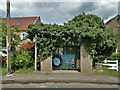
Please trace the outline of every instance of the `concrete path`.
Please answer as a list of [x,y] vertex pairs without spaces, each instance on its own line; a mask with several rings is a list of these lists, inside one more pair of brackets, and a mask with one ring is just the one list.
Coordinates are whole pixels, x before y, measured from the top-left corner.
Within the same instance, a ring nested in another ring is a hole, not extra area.
[[119,78],[115,77],[100,75],[90,74],[86,74],[80,73],[76,71],[54,71],[50,73],[46,72],[33,72],[22,74],[14,74],[10,77],[4,76],[2,76],[2,83],[4,84],[19,83],[23,84],[36,83],[36,84],[39,83],[49,83],[47,82],[56,83],[88,83],[101,84],[105,84],[112,85],[110,84],[117,85],[118,85],[118,79]]

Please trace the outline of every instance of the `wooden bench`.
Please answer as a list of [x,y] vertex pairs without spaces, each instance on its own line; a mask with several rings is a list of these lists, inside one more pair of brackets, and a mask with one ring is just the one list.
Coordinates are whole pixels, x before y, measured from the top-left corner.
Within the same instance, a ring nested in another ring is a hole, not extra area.
[[[101,65],[106,66],[108,66],[108,69],[110,69],[118,71],[118,60],[104,60],[104,64]],[[111,62],[114,63],[116,64],[110,64]]]

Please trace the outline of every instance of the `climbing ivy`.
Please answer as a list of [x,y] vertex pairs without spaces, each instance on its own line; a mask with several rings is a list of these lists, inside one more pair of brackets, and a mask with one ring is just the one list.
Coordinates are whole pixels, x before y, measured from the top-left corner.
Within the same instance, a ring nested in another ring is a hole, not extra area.
[[109,56],[112,52],[114,52],[116,48],[117,37],[115,33],[112,29],[106,28],[106,27],[103,22],[103,20],[99,17],[95,15],[90,14],[86,14],[84,13],[80,15],[79,15],[72,19],[73,20],[68,21],[68,23],[64,24],[69,27],[71,27],[69,26],[76,28],[78,33],[79,33],[80,41],[83,45],[85,45],[87,51],[91,56],[94,59],[92,60],[98,61],[105,60],[103,59],[107,57],[105,56]]
[[113,31],[113,30],[106,28],[104,24],[102,19],[96,15],[88,14],[86,14],[84,13],[77,16],[63,25],[59,25],[55,24],[51,25],[52,24],[43,24],[43,23],[36,25],[30,25],[28,30],[29,36],[29,38],[33,39],[36,33],[37,37],[37,40],[36,40],[39,52],[39,54],[40,60],[44,60],[45,58],[49,56],[54,52],[56,47],[63,46],[80,46],[80,44],[82,44],[86,47],[86,51],[90,54],[93,59],[94,60],[99,61],[97,60],[101,60],[105,58],[105,56],[109,55],[115,50],[116,46],[117,38],[116,40],[116,35]]

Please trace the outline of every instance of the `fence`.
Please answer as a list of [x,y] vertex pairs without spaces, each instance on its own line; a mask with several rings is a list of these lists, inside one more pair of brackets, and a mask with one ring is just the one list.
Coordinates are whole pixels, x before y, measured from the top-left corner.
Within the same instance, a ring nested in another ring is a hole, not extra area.
[[[101,65],[105,66],[109,67],[107,68],[110,69],[118,71],[118,60],[104,60],[104,64]],[[116,64],[113,64],[114,63]]]

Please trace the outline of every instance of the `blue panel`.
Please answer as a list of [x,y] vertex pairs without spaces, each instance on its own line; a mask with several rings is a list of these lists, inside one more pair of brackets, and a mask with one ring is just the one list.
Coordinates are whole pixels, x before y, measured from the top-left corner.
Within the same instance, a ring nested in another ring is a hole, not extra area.
[[73,54],[67,54],[65,55],[61,55],[63,62],[71,64],[75,64],[75,55]]

